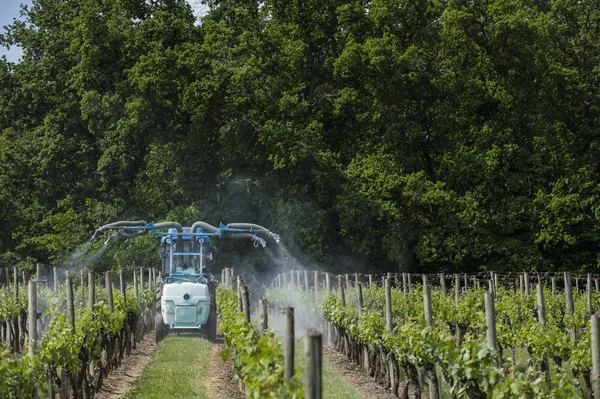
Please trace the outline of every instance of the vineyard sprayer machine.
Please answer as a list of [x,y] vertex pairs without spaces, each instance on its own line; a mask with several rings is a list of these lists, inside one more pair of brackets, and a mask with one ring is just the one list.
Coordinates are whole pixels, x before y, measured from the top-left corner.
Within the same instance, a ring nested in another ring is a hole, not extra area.
[[114,232],[106,239],[105,244],[116,238],[130,239],[147,234],[160,237],[159,257],[162,261],[162,269],[157,278],[157,309],[155,321],[156,342],[160,341],[170,330],[200,330],[205,331],[209,339],[214,340],[216,335],[217,320],[216,309],[216,285],[213,274],[208,271],[207,263],[213,259],[214,252],[211,246],[211,239],[225,237],[251,239],[255,246],[266,246],[266,237],[279,243],[280,237],[262,226],[246,223],[220,224],[219,228],[201,221],[196,222],[190,227],[183,227],[176,222],[148,223],[141,221],[119,221],[98,228],[92,238],[95,239],[108,230]]

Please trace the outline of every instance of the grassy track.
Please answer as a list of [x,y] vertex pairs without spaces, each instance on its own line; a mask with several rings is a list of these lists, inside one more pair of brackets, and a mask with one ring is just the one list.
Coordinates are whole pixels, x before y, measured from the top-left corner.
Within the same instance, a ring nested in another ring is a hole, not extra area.
[[191,335],[186,336],[171,335],[167,336],[158,346],[156,351],[140,379],[126,395],[126,399],[140,398],[147,399],[155,398],[159,399],[170,398],[186,399],[191,398],[209,399],[203,384],[205,380],[206,372],[209,366],[210,358],[211,343],[203,338]]

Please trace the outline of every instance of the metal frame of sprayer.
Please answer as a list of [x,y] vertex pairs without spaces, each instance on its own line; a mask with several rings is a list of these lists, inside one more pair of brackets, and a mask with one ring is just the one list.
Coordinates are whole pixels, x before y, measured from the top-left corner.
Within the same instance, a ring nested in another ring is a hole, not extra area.
[[[200,263],[198,269],[200,273],[185,273],[190,276],[202,276],[206,266],[204,244],[209,243],[211,237],[247,238],[253,241],[255,247],[261,246],[266,248],[266,240],[258,235],[263,234],[272,239],[277,243],[280,241],[280,236],[259,225],[244,223],[234,223],[227,225],[220,223],[218,228],[202,221],[197,222],[188,228],[174,222],[148,223],[141,221],[122,221],[109,224],[98,228],[91,239],[95,239],[104,232],[111,230],[123,230],[122,232],[116,231],[106,239],[105,246],[114,238],[123,238],[128,239],[137,237],[151,232],[152,236],[161,236],[161,244],[169,243],[169,275],[177,274],[174,256],[199,256]],[[199,252],[185,252],[173,247],[178,240],[187,241],[196,238],[200,246]],[[167,228],[167,233],[157,230]]]

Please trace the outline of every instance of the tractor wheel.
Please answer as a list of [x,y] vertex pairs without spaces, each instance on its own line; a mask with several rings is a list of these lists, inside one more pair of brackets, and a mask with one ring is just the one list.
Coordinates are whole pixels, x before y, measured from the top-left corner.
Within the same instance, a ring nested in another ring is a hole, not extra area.
[[217,330],[217,320],[216,297],[216,287],[214,282],[209,282],[210,302],[210,306],[208,319],[206,324],[207,330],[207,337],[210,341],[214,342],[216,340]]
[[159,310],[156,314],[155,319],[155,340],[157,344],[164,338],[167,333],[166,327],[163,321],[163,317],[161,312]]

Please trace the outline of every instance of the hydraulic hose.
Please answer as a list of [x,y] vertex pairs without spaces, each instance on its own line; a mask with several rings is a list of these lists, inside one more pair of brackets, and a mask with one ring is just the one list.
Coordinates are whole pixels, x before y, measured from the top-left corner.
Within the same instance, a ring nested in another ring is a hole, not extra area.
[[264,233],[271,238],[278,244],[280,240],[280,236],[259,225],[247,223],[231,223],[226,226],[230,228],[242,229],[247,231],[250,233]]
[[255,242],[256,247],[259,243],[263,248],[266,247],[266,241],[262,238],[256,235],[251,233],[235,232],[231,232],[229,233],[231,238],[248,238]]
[[97,229],[91,239],[94,240],[101,234],[106,230],[117,229],[125,227],[144,227],[147,225],[147,221],[142,220],[138,221],[121,221],[115,222],[102,226]]
[[231,223],[227,225],[227,227],[248,230],[251,232],[257,232],[259,231],[268,232],[269,230],[259,225],[247,223]]
[[219,231],[219,228],[202,221],[196,221],[191,227],[191,233],[195,233],[198,228],[200,228],[205,232],[211,233],[215,233]]
[[183,228],[182,228],[181,224],[174,222],[160,222],[162,223],[158,223],[154,224],[154,229],[171,228],[176,228],[179,233],[183,232]]

